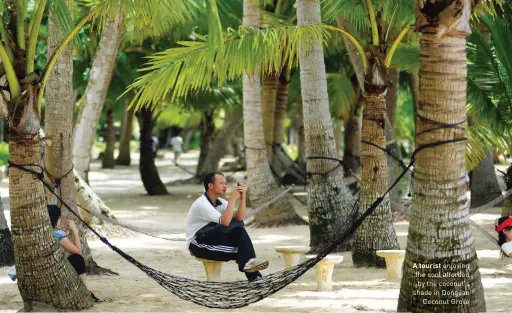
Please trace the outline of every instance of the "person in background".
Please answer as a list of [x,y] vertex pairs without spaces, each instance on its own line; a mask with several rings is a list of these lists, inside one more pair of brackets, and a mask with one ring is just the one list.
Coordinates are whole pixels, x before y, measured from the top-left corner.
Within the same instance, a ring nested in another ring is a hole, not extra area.
[[159,147],[159,140],[157,136],[152,136],[152,149],[153,157],[154,159],[157,155],[157,154]]
[[179,135],[175,135],[177,136],[172,137],[170,141],[174,154],[174,158],[175,162],[178,162],[181,154],[182,152],[183,139]]
[[498,218],[495,222],[495,230],[498,234],[498,244],[501,248],[501,253],[500,257],[506,256],[511,258],[512,254],[512,218],[508,216]]

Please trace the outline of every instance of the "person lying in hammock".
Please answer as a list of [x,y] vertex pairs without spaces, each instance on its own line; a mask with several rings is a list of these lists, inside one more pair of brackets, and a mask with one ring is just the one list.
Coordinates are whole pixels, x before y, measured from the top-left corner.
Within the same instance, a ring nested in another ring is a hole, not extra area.
[[498,244],[501,248],[501,256],[505,256],[510,257],[512,256],[512,217],[505,216],[497,219],[495,223],[495,229],[498,234]]
[[[227,188],[226,177],[221,173],[209,173],[204,180],[205,193],[194,202],[188,212],[185,225],[187,246],[191,254],[199,258],[218,261],[236,260],[239,270],[245,273],[248,280],[252,281],[263,276],[259,271],[268,267],[268,261],[257,259],[255,253],[252,242],[244,226],[243,220],[246,209],[246,187],[240,183],[231,193],[227,201],[219,197],[226,194]],[[238,209],[234,210],[235,202],[240,199]]]
[[[62,225],[60,208],[56,205],[47,205],[49,215],[52,228],[53,228],[53,233],[59,243],[60,247],[64,249],[69,255],[68,260],[77,273],[84,284],[87,285],[87,277],[85,271],[85,262],[82,253],[80,239],[76,225],[71,219],[64,225]],[[91,298],[96,302],[100,302],[102,300],[98,299],[91,291]],[[69,231],[73,234],[73,242],[68,237]]]

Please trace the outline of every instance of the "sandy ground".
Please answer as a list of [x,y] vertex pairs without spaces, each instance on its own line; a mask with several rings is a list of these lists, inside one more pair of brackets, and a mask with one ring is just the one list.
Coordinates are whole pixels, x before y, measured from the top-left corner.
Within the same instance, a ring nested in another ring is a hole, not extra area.
[[[264,300],[244,308],[230,311],[239,312],[392,312],[396,309],[399,292],[399,282],[386,282],[386,269],[356,269],[352,267],[350,252],[342,254],[345,258],[343,263],[334,268],[332,292],[316,292],[315,271],[311,270],[289,286]],[[182,231],[187,210],[194,199],[202,193],[200,185],[168,186],[169,195],[150,197],[146,195],[139,177],[137,164],[127,167],[121,167],[111,170],[101,170],[98,162],[92,165],[91,185],[111,208],[118,219],[138,226]],[[88,287],[105,302],[95,305],[89,312],[219,312],[223,311],[205,308],[180,299],[161,287],[142,272],[97,240],[89,240],[95,259],[100,265],[118,272],[120,276],[90,276]],[[183,241],[171,241],[135,234],[128,236],[114,236],[111,242],[141,262],[159,270],[180,276],[201,280],[205,279],[204,268],[186,251]],[[478,253],[488,312],[509,312],[512,275],[512,263],[498,260],[499,250],[484,236],[475,230],[474,234]],[[273,248],[278,245],[309,245],[309,230],[307,226],[298,226],[270,229],[247,228],[254,242],[258,256],[270,260],[270,267],[263,273],[270,273],[281,270],[284,266],[282,258]],[[0,312],[16,312],[22,308],[22,301],[15,282],[10,281],[6,274],[7,268],[0,268]],[[190,176],[163,159],[157,161],[163,182],[168,182]],[[222,280],[231,281],[245,279],[244,275],[238,271],[234,262],[229,262],[222,267]],[[493,209],[472,218],[491,232],[493,220],[499,215],[499,209]],[[402,249],[406,246],[408,224],[404,222],[394,224]],[[5,178],[0,184],[2,199],[8,216],[8,183]],[[196,155],[185,154],[182,162],[192,170]],[[297,207],[298,214],[307,217],[306,208]],[[243,182],[243,174],[237,174],[236,179]]]

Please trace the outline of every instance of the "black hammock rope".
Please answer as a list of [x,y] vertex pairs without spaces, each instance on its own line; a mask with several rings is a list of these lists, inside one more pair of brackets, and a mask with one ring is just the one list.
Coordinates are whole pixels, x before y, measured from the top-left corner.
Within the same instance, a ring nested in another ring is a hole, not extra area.
[[[50,192],[78,219],[106,245],[126,260],[134,265],[163,287],[180,298],[208,308],[232,309],[244,307],[261,300],[277,292],[296,280],[335,249],[339,245],[352,236],[364,220],[377,208],[384,198],[413,165],[415,161],[415,155],[424,149],[446,144],[459,142],[466,139],[461,138],[426,144],[417,148],[412,155],[410,164],[402,172],[384,194],[377,198],[368,209],[355,220],[353,224],[334,241],[322,248],[315,258],[306,261],[292,268],[273,273],[251,282],[246,281],[228,282],[216,282],[200,281],[168,274],[149,267],[141,263],[112,244],[89,225],[83,221],[80,217],[52,188],[44,179],[44,170],[41,166],[16,164],[10,161],[8,166],[16,168],[35,175]],[[37,167],[42,168],[39,172],[28,167]]]

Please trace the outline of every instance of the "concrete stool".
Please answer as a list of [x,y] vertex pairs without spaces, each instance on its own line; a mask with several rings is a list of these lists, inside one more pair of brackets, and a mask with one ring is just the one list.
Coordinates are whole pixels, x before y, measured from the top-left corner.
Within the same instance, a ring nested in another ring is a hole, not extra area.
[[384,258],[386,263],[387,273],[387,280],[393,281],[394,280],[400,280],[402,276],[402,266],[405,256],[405,250],[376,250],[376,255]]
[[[332,276],[334,265],[343,262],[343,256],[335,255],[328,255],[323,259],[315,265],[317,284],[317,291],[332,291]],[[311,259],[316,257],[316,255],[306,255],[306,259],[307,258]]]
[[300,256],[308,251],[309,251],[309,247],[303,246],[277,246],[276,248],[275,246],[275,251],[281,253],[285,264],[285,268],[290,268],[298,264],[300,260]]
[[203,263],[205,270],[207,278],[207,281],[217,281],[219,280],[221,271],[222,263],[221,261],[217,261],[198,258],[195,259]]

